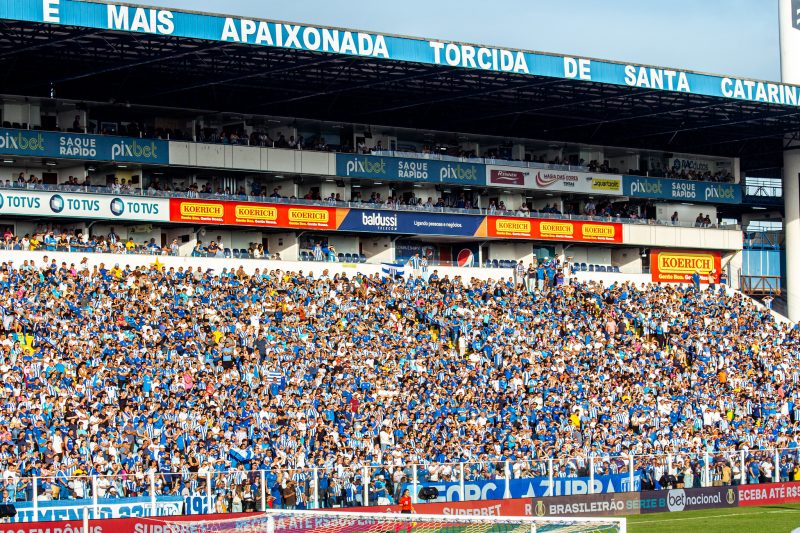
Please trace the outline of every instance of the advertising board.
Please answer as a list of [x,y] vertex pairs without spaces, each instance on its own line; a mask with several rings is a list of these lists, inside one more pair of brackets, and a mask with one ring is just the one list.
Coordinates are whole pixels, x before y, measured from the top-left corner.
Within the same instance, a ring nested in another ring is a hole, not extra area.
[[0,194],[0,215],[19,215],[111,219],[148,222],[165,222],[169,220],[169,199],[126,196],[117,196],[93,194],[42,191],[21,189],[1,189]]
[[170,221],[175,222],[204,223],[264,227],[335,230],[348,210],[329,207],[303,206],[276,204],[265,204],[195,199],[170,199]]
[[145,139],[100,135],[56,132],[36,130],[24,130],[0,128],[0,155],[60,159],[75,159],[97,161],[124,162],[148,164],[169,164],[169,142],[158,139]]
[[484,185],[485,176],[485,165],[463,161],[446,161],[433,159],[415,158],[403,158],[383,156],[359,155],[337,153],[336,158],[336,168],[338,176],[391,181],[406,181],[468,185]]
[[559,241],[622,243],[622,225],[618,223],[595,222],[507,217],[487,216],[487,237],[552,240]]
[[525,167],[488,165],[486,169],[486,184],[490,186],[498,186],[514,188],[595,195],[621,195],[623,188],[623,177],[619,175],[590,173],[577,171],[549,170]]
[[721,271],[721,256],[719,252],[711,251],[654,250],[650,254],[650,265],[652,281],[656,282],[679,283],[691,283],[693,274],[698,271],[701,283],[719,283],[719,278]]
[[740,204],[742,200],[742,192],[740,184],[680,180],[661,178],[653,178],[634,176],[623,176],[623,195],[632,197],[660,199],[684,202],[696,202],[722,204]]

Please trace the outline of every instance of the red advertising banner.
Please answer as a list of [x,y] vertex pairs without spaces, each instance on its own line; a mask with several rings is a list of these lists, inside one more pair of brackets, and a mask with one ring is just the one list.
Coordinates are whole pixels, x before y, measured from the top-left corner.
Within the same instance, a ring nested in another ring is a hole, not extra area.
[[[175,529],[169,527],[168,522],[185,521],[229,520],[259,515],[260,513],[168,516],[153,518],[143,518],[139,517],[99,520],[91,520],[89,524],[89,533],[169,533]],[[420,504],[414,507],[417,512],[423,514],[436,514],[454,516],[532,516],[532,499],[509,499],[504,500],[469,501],[465,502]],[[30,522],[7,524],[0,524],[0,533],[83,533],[81,522]],[[323,512],[360,512],[380,514],[389,512],[397,513],[400,507],[396,506],[382,506],[324,509]]]
[[751,506],[776,505],[794,503],[800,502],[800,482],[784,482],[780,483],[749,485],[741,485],[738,487],[739,497],[739,506]]
[[701,284],[711,282],[718,283],[721,270],[721,256],[719,252],[711,251],[686,251],[664,250],[652,250],[650,257],[651,273],[653,282],[686,283],[692,283],[692,277],[695,272],[699,272]]
[[349,210],[330,207],[317,207],[276,204],[262,204],[239,202],[207,200],[170,199],[170,222],[201,223],[265,227],[336,230]]
[[622,225],[618,223],[612,223],[557,220],[487,216],[487,237],[533,239],[584,242],[599,242],[622,243]]
[[[517,499],[491,500],[422,504],[418,504],[413,507],[417,513],[424,514],[458,516],[533,516],[533,501],[528,498],[519,498]],[[378,506],[349,508],[325,509],[325,511],[350,511],[375,513],[398,512],[400,506]]]

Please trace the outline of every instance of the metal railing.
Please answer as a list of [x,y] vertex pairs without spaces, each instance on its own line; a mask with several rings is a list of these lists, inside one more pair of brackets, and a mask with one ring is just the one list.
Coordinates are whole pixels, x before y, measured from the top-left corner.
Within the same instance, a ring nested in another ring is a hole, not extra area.
[[741,225],[715,224],[700,226],[692,222],[617,217],[611,216],[594,216],[556,213],[524,212],[517,210],[501,210],[481,208],[463,208],[428,206],[422,205],[413,206],[397,203],[375,203],[364,201],[311,200],[260,195],[204,193],[188,191],[166,191],[126,188],[110,186],[31,184],[14,182],[10,184],[0,183],[0,189],[13,190],[35,190],[53,192],[93,193],[119,196],[194,199],[258,203],[328,207],[406,212],[508,217],[615,223],[641,225],[671,226],[687,228],[702,227],[712,229],[741,230]]
[[781,295],[781,276],[763,276],[741,275],[741,289],[744,294],[751,295]]
[[[586,494],[598,493],[599,476],[614,475],[619,480],[617,492],[751,484],[790,481],[793,469],[800,461],[800,451],[796,448],[781,449],[678,452],[669,454],[629,455],[586,454],[560,458],[473,461],[456,463],[431,463],[374,466],[358,465],[282,469],[246,470],[215,470],[203,467],[194,472],[123,471],[115,475],[52,475],[32,477],[7,476],[3,481],[4,498],[13,503],[28,502],[36,513],[42,503],[52,501],[87,501],[92,518],[98,517],[99,499],[106,503],[116,498],[148,497],[154,515],[161,496],[181,496],[195,498],[199,503],[185,513],[262,511],[269,507],[282,507],[296,497],[296,506],[303,508],[353,507],[369,505],[386,505],[396,502],[402,489],[409,488],[416,503],[420,487],[433,485],[446,488],[443,497],[451,501],[480,500],[481,491],[474,488],[479,482],[493,482],[506,498],[514,497],[509,488],[514,480],[538,479],[545,489],[535,497],[557,495],[559,483],[579,479],[585,482]],[[238,498],[239,505],[232,505]]]

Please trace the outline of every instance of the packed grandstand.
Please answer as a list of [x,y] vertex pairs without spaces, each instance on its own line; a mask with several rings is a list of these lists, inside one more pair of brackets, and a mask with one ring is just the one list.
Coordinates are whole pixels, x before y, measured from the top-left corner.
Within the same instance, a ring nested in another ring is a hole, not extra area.
[[[780,177],[798,151],[784,152],[787,132],[796,131],[800,87],[600,60],[98,2],[18,0],[0,6],[0,66],[15,74],[0,82],[0,514],[18,522],[7,533],[66,532],[64,521],[117,533],[274,531],[275,519],[334,522],[326,513],[403,511],[455,515],[527,516],[502,532],[536,531],[535,518],[562,520],[560,531],[586,531],[592,518],[611,519],[600,531],[626,531],[623,515],[800,502],[800,328],[800,294],[791,287],[795,262],[786,241],[795,193]],[[364,531],[412,530],[402,515],[388,526],[354,514]],[[493,519],[485,516],[452,532],[487,531]],[[418,531],[436,531],[450,523],[431,517]],[[100,518],[148,520],[107,526]],[[163,520],[188,514],[185,528]]]
[[[407,278],[266,270],[141,267],[71,265],[43,256],[41,262],[2,263],[0,300],[6,337],[2,340],[3,500],[30,501],[37,476],[41,499],[80,499],[89,494],[90,476],[100,476],[99,497],[148,495],[151,472],[159,494],[205,494],[208,474],[218,510],[260,509],[262,469],[270,505],[306,508],[313,500],[324,506],[396,502],[399,489],[410,483],[415,463],[419,483],[458,481],[462,463],[467,481],[546,476],[548,460],[556,460],[555,477],[587,477],[591,458],[595,476],[626,472],[631,457],[644,484],[699,486],[706,475],[723,484],[796,479],[799,411],[798,330],[775,321],[769,312],[722,286],[703,288],[615,283],[516,280],[500,271],[496,280],[450,279],[435,272]],[[363,501],[364,468],[369,469],[369,502]],[[777,472],[773,454],[761,450],[784,448]],[[542,267],[555,272],[562,265],[550,260]],[[740,450],[746,454],[746,472],[741,472]]]

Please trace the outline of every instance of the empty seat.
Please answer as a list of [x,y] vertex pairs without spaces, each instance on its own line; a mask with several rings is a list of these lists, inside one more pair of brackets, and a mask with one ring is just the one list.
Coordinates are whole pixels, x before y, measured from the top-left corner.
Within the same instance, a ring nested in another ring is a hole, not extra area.
[[359,254],[359,262],[362,263],[366,263],[367,261],[367,256],[366,258],[365,254]]
[[225,248],[223,252],[224,257],[228,258],[232,257],[232,250],[229,248]]
[[493,259],[495,260],[492,260],[492,268],[499,268],[499,263],[497,259]]
[[345,258],[345,254],[340,252],[337,256],[339,262],[344,262]]
[[303,261],[308,261],[308,253],[304,250],[300,252],[300,260]]

